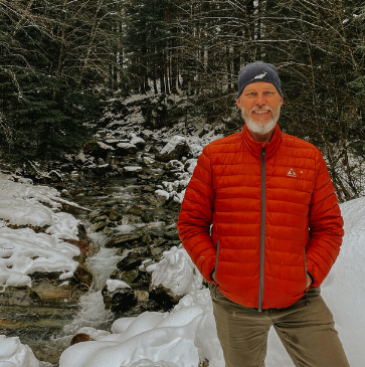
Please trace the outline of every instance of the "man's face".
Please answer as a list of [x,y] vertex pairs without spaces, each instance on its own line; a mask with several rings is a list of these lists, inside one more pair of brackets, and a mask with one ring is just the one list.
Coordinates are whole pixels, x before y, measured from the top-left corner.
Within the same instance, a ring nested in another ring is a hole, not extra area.
[[274,128],[280,116],[280,109],[283,103],[283,98],[282,98],[273,84],[265,82],[257,82],[249,84],[245,87],[241,95],[237,101],[237,106],[241,109],[243,118],[249,130],[259,134],[266,134]]

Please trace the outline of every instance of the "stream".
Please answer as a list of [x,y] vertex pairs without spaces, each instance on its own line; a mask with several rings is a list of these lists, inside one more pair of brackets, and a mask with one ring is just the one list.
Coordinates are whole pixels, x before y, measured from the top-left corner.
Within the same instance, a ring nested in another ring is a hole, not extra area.
[[[131,249],[106,248],[105,244],[115,235],[140,233],[144,228],[160,231],[166,229],[166,224],[174,226],[177,217],[154,201],[154,187],[153,182],[157,183],[162,179],[163,169],[143,169],[143,174],[132,177],[125,177],[85,180],[86,189],[78,189],[76,194],[66,199],[92,210],[98,210],[109,209],[120,213],[123,217],[113,229],[113,235],[90,231],[91,225],[87,212],[79,211],[72,214],[83,223],[88,238],[95,250],[95,255],[86,259],[85,265],[93,273],[93,280],[89,291],[80,297],[79,301],[71,300],[54,304],[50,307],[28,308],[12,306],[4,306],[2,319],[10,320],[19,327],[15,329],[8,328],[1,332],[9,337],[18,336],[23,344],[29,345],[38,360],[48,362],[53,366],[58,366],[59,357],[63,350],[70,346],[71,340],[81,327],[91,327],[97,329],[110,331],[110,327],[114,320],[122,316],[105,308],[102,292],[108,278],[117,268],[117,263],[127,256]],[[150,222],[146,223],[142,221],[140,216],[132,214],[127,211],[132,207],[142,209],[144,214],[150,217]],[[137,307],[129,311],[126,316],[136,316],[144,310]],[[145,285],[140,288],[148,290]],[[65,182],[66,186],[73,181]]]

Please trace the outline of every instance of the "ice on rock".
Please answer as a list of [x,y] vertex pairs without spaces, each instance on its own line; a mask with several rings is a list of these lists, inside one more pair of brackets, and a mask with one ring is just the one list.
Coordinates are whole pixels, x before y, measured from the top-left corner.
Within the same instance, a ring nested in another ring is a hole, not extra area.
[[139,145],[143,145],[146,144],[145,140],[142,138],[137,136],[136,134],[132,133],[130,135],[131,138],[130,143],[137,146]]
[[0,367],[39,367],[39,363],[35,357],[31,349],[27,345],[23,345],[20,341],[18,337],[12,337],[8,338],[4,335],[0,335]]
[[171,290],[175,295],[184,295],[193,292],[202,288],[203,277],[197,270],[185,249],[174,246],[170,251],[164,251],[162,260],[156,264],[156,268],[152,275],[152,285],[155,286],[161,285]]

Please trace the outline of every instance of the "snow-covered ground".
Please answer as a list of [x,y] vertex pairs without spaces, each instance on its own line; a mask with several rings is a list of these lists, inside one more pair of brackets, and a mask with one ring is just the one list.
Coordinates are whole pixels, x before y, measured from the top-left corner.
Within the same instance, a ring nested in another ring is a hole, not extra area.
[[[7,286],[17,286],[26,285],[31,286],[31,279],[28,275],[37,271],[42,272],[62,272],[60,279],[71,278],[79,263],[72,258],[80,254],[79,248],[61,240],[64,239],[77,239],[78,230],[77,226],[79,222],[70,214],[59,212],[60,204],[57,190],[44,186],[34,186],[28,183],[21,183],[0,179],[0,217],[2,221],[0,232],[0,291],[4,291]],[[31,228],[10,229],[7,225],[30,225],[34,227],[47,227],[46,233],[37,233]]]
[[[198,275],[190,268],[188,254],[181,248],[164,253],[164,258],[156,267],[154,275],[155,284],[160,283],[177,290],[177,284],[188,285],[184,288],[188,293],[170,313],[161,313],[147,312],[137,317],[122,318],[114,322],[110,335],[97,337],[96,330],[88,330],[94,333],[96,341],[81,343],[68,348],[61,356],[60,367],[134,367],[171,366],[185,367],[198,366],[199,362],[208,359],[210,367],[224,367],[223,355],[217,337],[208,288],[200,289],[196,284]],[[365,352],[363,347],[365,340],[365,318],[363,314],[363,306],[365,302],[365,222],[365,197],[341,204],[341,210],[344,217],[346,233],[340,255],[330,274],[322,286],[322,294],[334,315],[338,332],[346,350],[351,366],[362,366],[365,361]],[[294,366],[273,329],[269,333],[268,353],[266,360],[266,367],[290,367]],[[188,266],[181,266],[184,262]]]

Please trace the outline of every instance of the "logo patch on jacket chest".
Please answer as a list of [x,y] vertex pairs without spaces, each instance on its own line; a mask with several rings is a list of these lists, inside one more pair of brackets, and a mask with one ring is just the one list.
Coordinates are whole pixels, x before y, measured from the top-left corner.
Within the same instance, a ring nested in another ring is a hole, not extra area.
[[292,168],[288,171],[287,176],[292,177],[297,177],[297,175],[293,168]]

